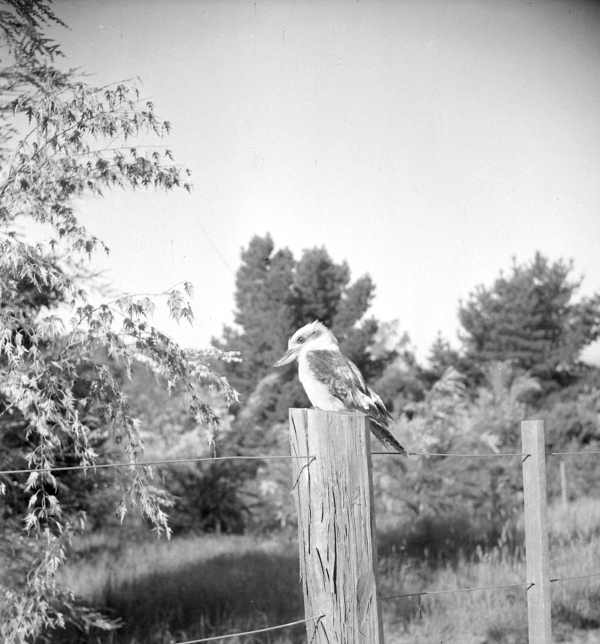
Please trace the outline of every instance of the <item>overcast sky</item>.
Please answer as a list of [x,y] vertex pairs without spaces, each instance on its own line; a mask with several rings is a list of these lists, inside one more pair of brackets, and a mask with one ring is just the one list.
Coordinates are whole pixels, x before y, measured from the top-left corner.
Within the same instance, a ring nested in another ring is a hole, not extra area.
[[489,283],[512,259],[528,260],[537,248],[552,258],[573,257],[578,272],[585,274],[584,293],[600,289],[600,5],[575,2],[435,2],[231,1],[209,2],[85,1],[57,2],[57,9],[72,30],[54,30],[72,63],[93,74],[98,84],[139,75],[144,95],[154,100],[160,112],[175,128],[168,144],[180,162],[193,170],[193,194],[117,193],[81,204],[82,219],[113,248],[110,259],[103,262],[116,286],[129,291],[156,290],[186,278],[195,284],[196,327],[169,331],[186,344],[203,344],[232,318],[234,277],[240,250],[254,234],[272,233],[277,246],[288,246],[297,254],[306,247],[324,244],[336,260],[347,259],[355,277],[370,272],[378,288],[373,313],[384,319],[398,318],[423,357],[439,330],[455,342],[458,304],[478,283]]

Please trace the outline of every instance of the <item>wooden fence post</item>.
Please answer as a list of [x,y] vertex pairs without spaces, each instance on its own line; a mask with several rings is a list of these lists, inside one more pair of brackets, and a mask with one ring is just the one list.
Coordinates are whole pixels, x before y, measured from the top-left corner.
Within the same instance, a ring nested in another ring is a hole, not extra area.
[[527,589],[529,644],[551,644],[551,602],[549,564],[545,444],[544,422],[540,420],[528,420],[521,423],[523,462],[524,516],[527,581],[532,586]]
[[300,567],[306,618],[312,620],[307,623],[307,642],[314,644],[384,644],[377,591],[376,549],[369,430],[367,419],[361,413],[329,412],[313,409],[290,409],[290,438],[292,455],[308,457],[293,460],[293,481],[298,520]]

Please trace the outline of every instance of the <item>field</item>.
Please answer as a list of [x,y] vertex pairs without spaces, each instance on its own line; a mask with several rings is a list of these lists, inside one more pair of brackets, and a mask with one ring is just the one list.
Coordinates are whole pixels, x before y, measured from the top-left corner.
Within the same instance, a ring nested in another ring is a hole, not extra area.
[[[298,578],[295,541],[285,538],[260,540],[248,537],[222,536],[186,537],[167,542],[134,541],[122,531],[109,535],[93,535],[77,543],[77,559],[65,570],[64,580],[71,589],[95,606],[103,606],[110,615],[122,617],[123,627],[106,636],[67,634],[61,642],[165,643],[293,621],[303,614]],[[387,644],[525,644],[527,640],[525,590],[511,589],[455,593],[384,601],[384,617]],[[504,544],[439,561],[405,560],[393,548],[394,539],[387,535],[380,557],[381,595],[470,586],[509,585],[524,581],[524,565],[520,553]],[[600,501],[583,498],[565,510],[557,506],[550,509],[552,577],[584,575],[600,569]],[[600,577],[553,584],[553,628],[555,641],[582,644],[600,641]],[[251,643],[294,644],[304,641],[304,627],[297,627],[244,640]],[[240,640],[230,639],[225,642],[240,644]]]

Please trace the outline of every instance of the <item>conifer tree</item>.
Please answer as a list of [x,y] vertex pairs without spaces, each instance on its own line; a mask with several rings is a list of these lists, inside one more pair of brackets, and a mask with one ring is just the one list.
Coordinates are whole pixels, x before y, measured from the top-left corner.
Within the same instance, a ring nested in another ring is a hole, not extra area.
[[508,275],[501,274],[490,287],[479,286],[459,308],[459,319],[463,329],[462,338],[467,359],[475,366],[498,361],[509,361],[515,366],[528,371],[545,380],[553,379],[562,381],[574,372],[582,348],[596,339],[600,333],[600,295],[575,300],[582,280],[572,278],[573,263],[560,260],[552,262],[538,251],[531,262],[520,264],[514,262]]
[[272,237],[253,237],[241,254],[241,264],[236,275],[235,303],[236,307],[234,321],[239,329],[225,328],[223,341],[214,343],[230,350],[239,351],[244,357],[243,361],[229,368],[231,381],[240,393],[247,394],[283,352],[294,324],[293,295],[292,290],[295,261],[287,248],[275,252]]
[[[242,363],[229,365],[228,374],[232,383],[240,392],[249,396],[267,374],[272,373],[272,365],[285,349],[289,336],[301,326],[317,318],[330,327],[340,342],[342,350],[355,361],[367,377],[376,377],[383,371],[385,360],[380,356],[376,361],[368,350],[378,329],[377,321],[364,317],[371,303],[374,293],[374,285],[368,274],[351,283],[349,266],[344,262],[337,264],[323,247],[305,250],[299,260],[295,260],[289,249],[276,250],[270,234],[263,237],[255,236],[241,255],[242,262],[237,272],[235,301],[236,305],[235,320],[237,328],[225,328],[222,340],[214,342],[220,349],[240,351],[245,356]],[[265,418],[283,420],[290,406],[308,404],[298,384],[294,382],[293,370],[286,370],[269,390],[262,391],[269,400],[259,408],[268,412]]]

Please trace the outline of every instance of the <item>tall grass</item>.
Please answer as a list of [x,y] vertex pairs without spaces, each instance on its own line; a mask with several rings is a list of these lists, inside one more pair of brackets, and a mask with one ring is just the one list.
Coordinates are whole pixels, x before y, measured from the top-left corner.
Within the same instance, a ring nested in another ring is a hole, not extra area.
[[[260,542],[249,537],[229,536],[211,536],[180,538],[170,542],[130,543],[115,551],[114,535],[106,538],[107,549],[90,560],[82,559],[77,565],[66,568],[63,580],[76,594],[92,605],[102,607],[109,615],[123,617],[124,627],[101,640],[105,642],[169,642],[267,626],[280,622],[292,621],[302,616],[303,608],[298,582],[299,574],[296,544],[272,540]],[[285,635],[285,641],[302,641],[302,628],[298,627]],[[98,548],[98,536],[88,544],[80,542],[77,549],[83,554],[87,545]],[[68,633],[61,641],[78,641],[78,634]],[[276,635],[259,641],[278,642]]]
[[[124,620],[124,627],[107,636],[66,633],[56,642],[165,643],[283,623],[302,616],[303,610],[299,584],[296,543],[278,538],[261,542],[249,537],[211,536],[180,538],[169,542],[137,542],[114,535],[94,535],[78,543],[79,560],[64,571],[64,581],[76,594]],[[389,600],[382,603],[387,644],[527,644],[526,590],[517,588],[498,590],[454,593]],[[442,559],[409,557],[402,551],[394,551],[387,542],[380,560],[381,595],[436,589],[515,584],[525,581],[525,570],[520,549],[502,545]],[[552,577],[585,575],[600,568],[600,501],[583,498],[566,509],[555,507],[550,512]],[[554,634],[556,642],[600,642],[600,578],[552,584]],[[246,643],[293,644],[305,641],[304,626],[245,639]],[[224,644],[236,644],[234,640],[223,640]]]
[[[466,644],[527,644],[527,610],[525,589],[504,589],[444,594],[396,600],[394,609],[386,609],[388,644],[428,644],[435,642]],[[486,551],[480,548],[472,557],[459,556],[458,561],[433,566],[425,563],[403,566],[394,571],[392,563],[384,578],[404,579],[413,591],[517,584],[525,581],[525,566],[519,549],[498,546]],[[582,499],[565,509],[558,506],[551,507],[549,519],[551,534],[551,576],[559,578],[581,576],[600,570],[600,500]],[[600,636],[600,577],[553,583],[552,588],[553,636],[557,642],[599,642]]]

